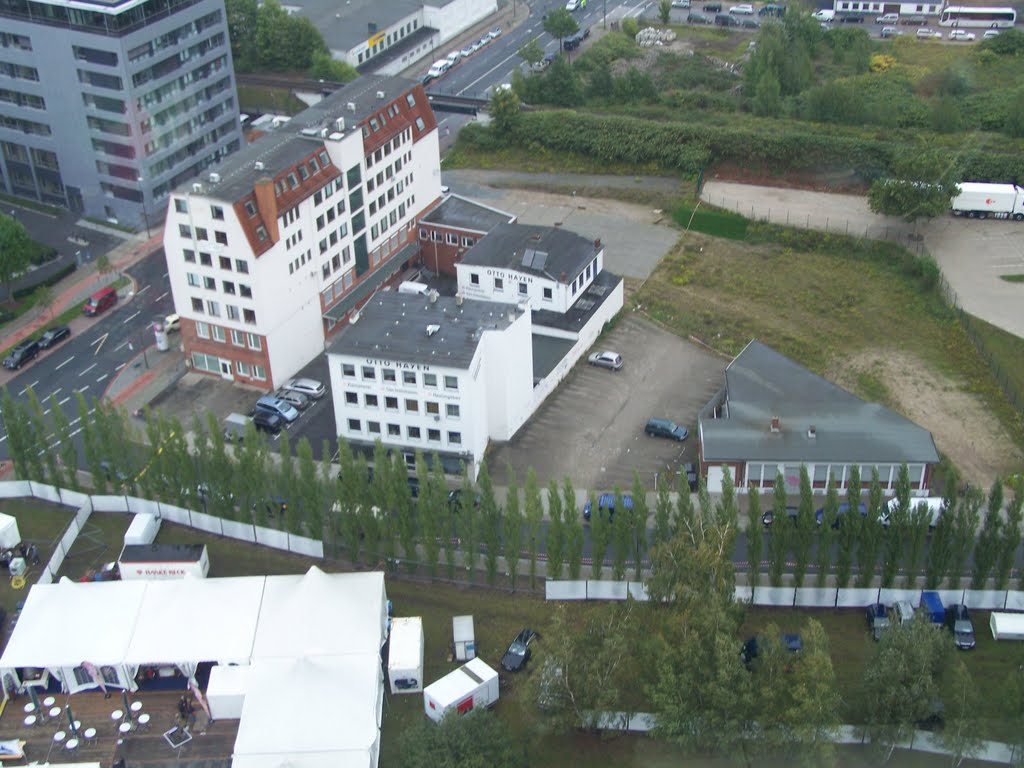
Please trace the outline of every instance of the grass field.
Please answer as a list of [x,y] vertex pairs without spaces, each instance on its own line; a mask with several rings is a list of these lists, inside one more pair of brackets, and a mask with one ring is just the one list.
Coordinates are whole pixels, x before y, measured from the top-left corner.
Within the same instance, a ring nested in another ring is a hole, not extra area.
[[306,108],[306,104],[292,94],[289,89],[258,86],[251,86],[239,85],[237,89],[240,110],[244,112],[271,112],[292,115],[297,114]]
[[[42,563],[48,562],[60,538],[74,515],[74,510],[58,505],[27,499],[13,499],[0,501],[0,511],[16,518],[18,522],[18,528],[23,541],[35,543]],[[27,586],[21,589],[14,589],[9,578],[0,579],[0,605],[10,617],[16,610],[18,602],[24,600],[28,589],[38,576],[39,567],[31,568],[27,575]]]
[[679,177],[677,173],[668,172],[656,166],[641,166],[606,163],[585,155],[559,152],[543,147],[532,147],[528,149],[517,147],[507,147],[495,150],[481,151],[460,140],[449,150],[442,160],[443,170],[466,168],[488,170],[498,169],[534,173],[556,172],[560,173],[609,174],[629,176],[666,176]]

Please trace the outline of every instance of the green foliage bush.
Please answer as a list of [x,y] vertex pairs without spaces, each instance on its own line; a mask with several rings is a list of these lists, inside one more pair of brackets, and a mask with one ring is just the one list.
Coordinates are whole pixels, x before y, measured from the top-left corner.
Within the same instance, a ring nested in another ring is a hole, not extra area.
[[624,18],[621,23],[621,30],[623,34],[629,38],[634,40],[639,31],[639,25],[635,18],[630,17],[628,18]]
[[672,218],[677,224],[685,229],[704,233],[709,235],[736,240],[746,240],[749,221],[745,218],[735,213],[702,206],[698,206],[694,214],[694,205],[684,204],[675,208],[672,212]]

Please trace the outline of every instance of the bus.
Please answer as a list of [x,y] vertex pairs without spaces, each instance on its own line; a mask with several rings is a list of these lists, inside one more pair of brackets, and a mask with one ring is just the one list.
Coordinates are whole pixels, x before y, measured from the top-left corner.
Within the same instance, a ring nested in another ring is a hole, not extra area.
[[1016,11],[1010,7],[970,7],[950,6],[942,11],[939,22],[939,26],[960,28],[964,27],[1009,28],[1014,26],[1016,19]]

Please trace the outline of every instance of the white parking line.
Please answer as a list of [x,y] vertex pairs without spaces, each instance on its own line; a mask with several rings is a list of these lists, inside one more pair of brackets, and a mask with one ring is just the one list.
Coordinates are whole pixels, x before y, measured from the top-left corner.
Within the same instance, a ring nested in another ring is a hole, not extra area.
[[56,366],[55,370],[59,370],[66,365],[72,361],[75,357],[73,354],[72,356],[57,366]]
[[169,295],[169,292],[165,292],[159,295],[156,299],[156,301],[159,301]]
[[73,437],[72,438],[83,431],[83,428],[80,428],[70,433],[69,437]]
[[141,294],[152,287],[148,284],[138,290],[137,294]]
[[62,406],[71,400],[71,397],[69,396],[58,402],[58,406]]
[[78,375],[80,377],[84,375],[93,369],[97,367],[97,363],[94,363],[91,365],[86,369],[80,372]]
[[74,390],[78,393],[82,393],[86,390],[91,386],[87,384],[76,390]]
[[169,273],[165,272],[162,277],[165,278],[167,278]]
[[115,352],[130,344],[130,341],[126,341],[114,349]]
[[107,378],[109,374],[104,374],[103,376],[99,377],[96,381],[96,383],[99,383],[103,381]]
[[43,415],[49,415],[51,411],[51,409],[47,409],[43,411]]
[[40,403],[44,403],[51,398],[54,397],[62,391],[62,388],[57,388],[56,390],[45,397]]
[[136,317],[141,313],[141,310],[136,312],[124,320],[123,319],[122,324],[126,324],[132,320]]
[[5,434],[1,437],[0,438],[0,443],[6,441],[7,437],[7,435]]

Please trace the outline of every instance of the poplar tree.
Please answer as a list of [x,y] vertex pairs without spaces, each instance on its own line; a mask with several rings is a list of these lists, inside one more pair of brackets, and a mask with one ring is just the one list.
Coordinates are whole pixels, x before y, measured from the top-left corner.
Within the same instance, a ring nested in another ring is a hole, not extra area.
[[[7,442],[7,447],[17,478],[26,479],[27,454],[30,449],[28,425],[25,413],[20,403],[14,400],[5,386],[0,399]],[[84,398],[77,392],[77,396],[84,404]]]
[[570,479],[567,475],[563,481],[563,510],[569,510],[563,513],[563,529],[565,556],[568,568],[569,579],[576,580],[580,578],[584,546],[584,534],[581,516],[577,511],[576,496]]
[[[611,527],[612,563],[613,580],[622,581],[625,577],[626,563],[630,553],[631,545],[630,539],[633,528],[631,516],[633,511],[626,508],[625,498],[617,485],[614,490],[614,507],[608,517],[608,521]],[[592,525],[594,517],[594,510],[592,510]]]
[[789,540],[794,531],[795,521],[790,521],[787,508],[787,496],[784,477],[781,471],[777,471],[773,491],[773,519],[768,542],[769,580],[772,587],[781,587],[787,561],[787,556],[789,549]]
[[971,588],[977,590],[984,590],[997,561],[999,548],[1004,535],[1002,530],[1003,524],[1002,515],[1003,495],[1001,479],[997,477],[994,482],[989,494],[987,507],[982,528],[974,548],[974,563]]
[[543,502],[535,470],[531,466],[527,473],[524,490],[524,500],[526,527],[526,545],[529,555],[529,577],[531,590],[536,589],[537,561],[542,532],[543,517],[544,513]]
[[652,547],[666,543],[672,538],[672,515],[673,511],[671,497],[671,488],[669,479],[672,475],[664,474],[658,486],[654,519],[654,528],[652,534]]
[[747,537],[747,553],[750,585],[753,591],[758,586],[763,546],[764,542],[761,519],[761,499],[759,486],[751,484],[748,490]]
[[594,579],[600,579],[604,563],[613,534],[612,521],[609,517],[609,510],[599,504],[592,492],[590,498],[591,507],[590,528],[592,551],[591,576]]
[[974,545],[976,533],[980,518],[980,512],[985,500],[983,494],[976,488],[968,488],[963,501],[958,505],[951,532],[950,579],[950,589],[960,589],[960,584],[969,555]]
[[815,536],[815,529],[816,523],[812,490],[810,479],[806,465],[802,464],[800,468],[800,500],[793,534],[792,549],[794,562],[793,571],[794,585],[798,588],[803,587],[806,573],[810,559],[811,550]]
[[848,509],[844,520],[840,518],[838,494],[834,476],[831,472],[827,481],[826,494],[821,523],[817,527],[817,568],[816,583],[818,588],[825,588],[831,565],[831,552],[832,544],[836,536],[836,529],[832,526],[837,522],[839,527],[855,527],[859,513],[859,509],[856,505]]
[[1022,508],[1024,508],[1024,478],[1018,476],[1009,482],[1013,490],[1013,496],[1006,510],[1006,523],[1002,529],[1002,537],[999,543],[995,572],[996,590],[1004,590],[1008,588],[1010,576],[1021,541],[1022,531]]
[[875,571],[882,542],[883,530],[880,518],[883,500],[882,488],[877,466],[873,466],[867,505],[867,514],[861,518],[858,542],[857,557],[859,569],[856,586],[860,588],[865,588],[870,586],[874,578]]
[[[419,486],[419,496],[417,506],[417,514],[420,532],[419,539],[421,543],[430,579],[436,579],[438,575],[442,530],[443,509],[447,502],[444,492],[444,485],[437,482],[436,474],[431,472],[421,451],[415,453],[416,475]],[[409,560],[409,553],[404,556]],[[467,504],[471,500],[465,500]]]
[[[548,506],[549,522],[546,545],[548,561],[547,566],[547,579],[561,579],[565,555],[565,542],[563,525],[562,500],[556,480],[550,479],[548,487]],[[569,514],[574,513],[571,509]]]
[[[98,430],[90,416],[88,403],[80,391],[75,394],[79,421],[83,442],[84,455],[87,466],[92,476],[93,487],[96,494],[105,495],[108,491],[108,481],[102,467],[102,452]],[[10,436],[12,423],[9,415],[10,411],[5,404],[3,409],[5,424]],[[14,457],[13,437],[9,439],[12,443],[11,450]],[[22,427],[18,426],[19,432]]]
[[461,493],[461,498],[465,500],[458,508],[457,526],[459,539],[463,554],[463,559],[469,581],[474,582],[479,554],[481,521],[480,508],[471,500],[475,499],[475,488],[467,473],[463,477]]
[[902,561],[911,523],[910,516],[910,481],[907,463],[903,462],[900,467],[895,485],[895,504],[889,504],[889,524],[885,542],[883,558],[881,584],[883,588],[890,588],[894,585],[896,576]]
[[634,470],[632,489],[634,508],[631,517],[633,528],[634,564],[634,577],[638,582],[642,576],[643,557],[647,550],[647,523],[649,515],[646,492],[641,483],[639,472]]
[[[838,540],[836,558],[836,584],[839,589],[844,589],[848,587],[851,577],[854,548],[862,526],[862,519],[858,515],[847,521],[847,525],[841,526],[838,532]],[[847,479],[846,500],[849,509],[859,509],[861,488],[859,465],[852,465]]]
[[506,568],[510,581],[512,591],[516,590],[518,578],[520,553],[522,548],[523,532],[523,515],[520,504],[518,480],[510,464],[507,469],[508,479],[508,493],[504,513],[504,554],[506,562]]
[[501,510],[497,503],[492,483],[486,463],[481,463],[477,481],[480,489],[481,502],[480,504],[481,534],[486,549],[485,556],[485,571],[487,583],[492,587],[496,584],[498,569],[498,560],[501,550],[501,541],[502,527]]

